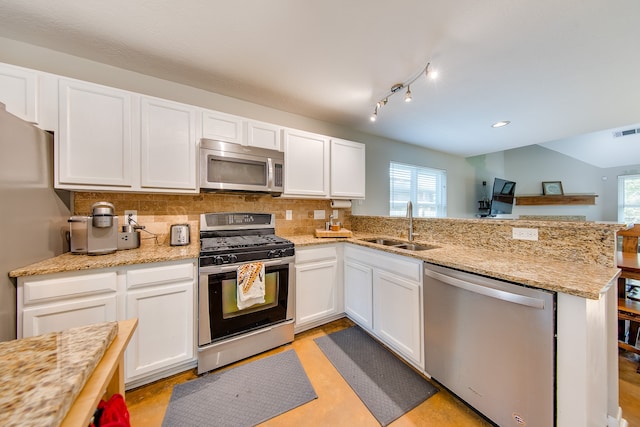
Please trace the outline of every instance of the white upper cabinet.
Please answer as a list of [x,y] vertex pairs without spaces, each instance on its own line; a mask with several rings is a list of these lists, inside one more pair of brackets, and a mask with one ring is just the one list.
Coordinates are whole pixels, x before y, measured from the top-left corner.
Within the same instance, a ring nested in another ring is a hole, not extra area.
[[246,142],[248,146],[256,147],[275,150],[282,151],[281,140],[282,127],[272,124],[254,121],[246,121]]
[[289,129],[285,129],[284,134],[285,172],[285,185],[284,196],[297,197],[348,199],[361,199],[365,197],[365,145],[360,143],[338,139],[331,139],[325,136]]
[[330,192],[332,198],[365,198],[365,144],[338,139],[331,139],[331,146],[330,151],[331,155]]
[[56,187],[69,189],[82,188],[92,189],[106,186],[127,188],[132,186],[132,95],[128,92],[102,86],[71,80],[61,79],[59,83],[59,133],[57,137],[57,164]]
[[284,134],[285,174],[284,185],[284,196],[291,196],[321,198],[329,198],[329,138],[324,136],[290,129],[285,129]]
[[195,123],[196,109],[191,106],[143,96],[141,100],[141,138],[140,145],[141,167],[141,188],[164,188],[169,189],[196,190],[196,127]]
[[214,111],[206,110],[202,110],[202,137],[207,139],[218,140],[232,143],[243,144],[243,119],[240,117]]
[[196,129],[196,108],[186,105],[98,85],[67,79],[59,79],[59,131],[56,137],[56,188],[96,191],[111,190],[118,191],[197,192],[196,153],[197,142]]
[[209,139],[222,141],[255,147],[278,150],[282,151],[281,137],[282,127],[268,123],[250,120],[247,120],[241,117],[219,112],[208,110],[202,110],[202,137]]
[[17,116],[26,121],[34,123],[38,123],[38,73],[35,71],[5,64],[0,64],[0,102],[4,104],[8,112]]
[[46,130],[54,131],[55,188],[79,191],[116,191],[198,193],[198,145],[201,138],[223,141],[248,146],[281,151],[285,154],[284,197],[327,199],[363,199],[365,195],[365,145],[263,122],[60,76],[0,63],[0,101],[6,105],[7,111]]

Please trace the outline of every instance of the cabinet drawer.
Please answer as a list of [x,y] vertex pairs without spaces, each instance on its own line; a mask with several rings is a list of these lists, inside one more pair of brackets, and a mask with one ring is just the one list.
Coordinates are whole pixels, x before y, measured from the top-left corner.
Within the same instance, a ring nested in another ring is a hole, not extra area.
[[44,279],[39,277],[29,278],[25,279],[23,283],[24,293],[24,305],[31,304],[72,297],[77,297],[103,293],[116,292],[117,288],[117,273],[113,271],[99,273],[71,275],[67,274],[61,274],[51,278]]
[[306,248],[296,250],[295,261],[296,264],[308,262],[312,262],[330,259],[337,259],[337,250],[333,245],[328,247]]
[[25,338],[52,332],[57,332],[76,327],[97,323],[117,320],[116,295],[111,294],[85,298],[81,298],[68,301],[25,308],[22,314],[22,331],[18,330],[18,338]]
[[345,250],[345,258],[351,258],[360,262],[366,265],[373,266],[378,269],[384,270],[405,278],[418,282],[422,282],[422,269],[423,261],[417,260],[411,258],[385,252],[380,250],[357,247],[348,244]]
[[190,262],[171,265],[165,265],[153,267],[148,267],[128,270],[126,274],[127,282],[127,289],[137,288],[165,283],[176,282],[185,280],[194,281],[194,264]]

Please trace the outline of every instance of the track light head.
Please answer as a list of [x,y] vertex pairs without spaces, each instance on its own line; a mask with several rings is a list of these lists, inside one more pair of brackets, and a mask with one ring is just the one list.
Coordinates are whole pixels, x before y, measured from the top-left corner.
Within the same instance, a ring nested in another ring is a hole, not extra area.
[[431,80],[435,80],[436,79],[438,75],[438,71],[430,68],[430,63],[428,63],[424,71],[425,77]]
[[377,119],[378,106],[376,106],[374,111],[370,117],[370,121],[373,122],[375,122]]
[[412,101],[412,95],[410,90],[410,86],[407,86],[407,90],[405,94],[405,98],[404,99],[407,103]]

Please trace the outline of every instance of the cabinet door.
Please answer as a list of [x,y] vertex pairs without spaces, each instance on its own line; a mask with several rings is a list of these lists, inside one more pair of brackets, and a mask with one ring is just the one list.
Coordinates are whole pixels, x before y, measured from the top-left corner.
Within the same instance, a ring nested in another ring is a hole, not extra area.
[[43,334],[51,332],[56,332],[75,327],[84,326],[95,323],[117,320],[116,297],[115,293],[110,295],[45,305],[29,308],[25,308],[22,314],[22,338]]
[[340,198],[365,198],[365,145],[360,143],[336,139],[331,139],[331,172],[330,176],[331,184],[331,197]]
[[354,261],[349,258],[345,258],[344,267],[345,312],[351,319],[362,327],[370,331],[373,329],[373,271],[370,267]]
[[195,118],[196,110],[190,106],[152,98],[142,97],[141,105],[141,187],[150,188],[196,190],[196,154]]
[[281,151],[281,138],[282,128],[278,126],[266,123],[251,121],[247,121],[246,124],[247,145],[249,146],[275,150]]
[[131,93],[93,84],[61,79],[59,85],[59,129],[57,155],[58,169],[56,184],[74,184],[100,186],[115,186],[130,187],[132,175]]
[[34,71],[5,64],[0,64],[0,102],[4,104],[8,112],[19,117],[27,122],[37,123],[38,119],[37,114],[37,102],[38,74]]
[[337,274],[337,260],[316,262],[303,264],[295,267],[296,275],[296,327],[302,326],[310,323],[339,313],[338,283]]
[[374,276],[374,333],[396,350],[424,369],[423,360],[421,311],[422,300],[420,284],[394,275],[384,271],[375,271]]
[[125,356],[126,362],[126,382],[144,375],[194,358],[194,281],[158,286],[127,291],[127,318],[137,317],[139,321],[138,326],[127,348]]
[[285,169],[284,194],[290,196],[302,196],[322,198],[327,198],[329,194],[329,139],[323,136],[294,130],[285,130],[284,135]]
[[243,121],[241,117],[213,111],[206,110],[202,112],[202,137],[204,138],[223,141],[232,143],[243,144]]

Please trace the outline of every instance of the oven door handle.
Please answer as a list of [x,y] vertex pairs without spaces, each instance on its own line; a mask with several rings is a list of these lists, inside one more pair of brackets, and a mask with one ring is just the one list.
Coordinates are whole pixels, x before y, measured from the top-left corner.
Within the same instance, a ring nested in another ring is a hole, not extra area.
[[[235,264],[229,264],[225,265],[215,266],[200,267],[200,274],[219,274],[228,272],[236,270],[237,268],[246,263],[239,263]],[[285,257],[283,258],[279,258],[261,261],[259,262],[264,262],[265,268],[270,266],[277,265],[282,265],[292,263],[296,257]]]

